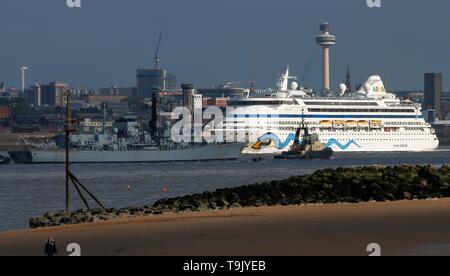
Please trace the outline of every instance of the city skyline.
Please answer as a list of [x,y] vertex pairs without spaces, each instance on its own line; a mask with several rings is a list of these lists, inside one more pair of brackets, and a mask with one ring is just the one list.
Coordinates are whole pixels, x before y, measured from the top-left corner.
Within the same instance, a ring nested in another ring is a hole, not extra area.
[[349,65],[354,84],[363,83],[371,73],[379,73],[394,90],[423,89],[423,74],[427,72],[442,72],[444,76],[443,89],[448,90],[449,63],[445,61],[446,45],[450,44],[450,37],[443,35],[446,26],[445,11],[450,8],[450,4],[442,1],[407,1],[383,2],[382,8],[370,9],[363,0],[335,1],[264,1],[240,3],[236,1],[212,4],[205,1],[153,1],[149,3],[113,0],[83,1],[82,9],[70,9],[65,6],[65,2],[17,0],[0,4],[4,13],[0,19],[0,29],[5,39],[0,45],[0,82],[5,81],[8,86],[20,87],[20,67],[28,65],[27,88],[35,82],[64,81],[75,87],[98,88],[119,85],[123,87],[136,86],[136,68],[153,68],[153,57],[159,32],[163,29],[164,35],[160,52],[161,66],[175,74],[181,83],[193,83],[199,88],[226,82],[255,79],[259,88],[272,87],[285,66],[289,65],[305,86],[320,88],[322,77],[320,49],[314,41],[320,23],[329,21],[333,33],[337,38],[337,45],[331,49],[331,85],[335,90],[339,83],[345,82],[346,71]]

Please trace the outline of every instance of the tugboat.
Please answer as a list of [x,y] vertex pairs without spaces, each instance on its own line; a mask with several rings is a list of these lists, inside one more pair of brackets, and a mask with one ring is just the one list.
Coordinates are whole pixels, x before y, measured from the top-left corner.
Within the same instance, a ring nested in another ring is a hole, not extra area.
[[11,163],[11,158],[2,156],[1,154],[0,157],[0,165],[7,165]]
[[[331,148],[327,147],[319,140],[319,136],[316,134],[310,134],[306,123],[302,119],[302,125],[297,129],[295,138],[294,142],[289,151],[283,152],[281,155],[275,156],[275,159],[293,160],[294,159],[330,159],[334,152]],[[300,143],[300,135],[303,131],[303,138]]]

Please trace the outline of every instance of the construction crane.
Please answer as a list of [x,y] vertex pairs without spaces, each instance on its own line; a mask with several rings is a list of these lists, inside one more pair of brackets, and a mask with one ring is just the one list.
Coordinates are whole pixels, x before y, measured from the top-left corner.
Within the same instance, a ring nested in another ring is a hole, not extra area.
[[309,71],[312,64],[315,60],[318,54],[318,53],[317,49],[310,58],[307,63],[305,67],[304,71],[300,80],[300,84],[304,84],[308,75]]
[[160,61],[159,56],[159,52],[162,36],[162,31],[160,31],[160,33],[157,45],[154,59],[155,69],[159,69],[159,65]]

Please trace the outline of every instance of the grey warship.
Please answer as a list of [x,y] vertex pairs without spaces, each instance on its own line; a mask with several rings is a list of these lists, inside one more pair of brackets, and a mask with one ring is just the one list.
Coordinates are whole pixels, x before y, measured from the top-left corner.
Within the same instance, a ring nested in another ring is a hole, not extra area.
[[[18,142],[19,150],[10,151],[9,154],[15,163],[66,163],[66,153],[65,136],[69,137],[67,142],[70,153],[71,163],[129,163],[203,161],[218,160],[232,160],[240,158],[244,143],[174,143],[171,138],[171,122],[166,122],[164,126],[160,127],[158,121],[158,113],[154,104],[152,121],[150,126],[151,132],[147,131],[136,123],[125,119],[116,121],[110,134],[105,131],[105,122],[103,128],[103,133],[83,134],[69,132],[65,135],[58,135],[52,138],[42,139],[33,141],[24,137],[20,137]],[[70,100],[67,99],[67,121],[71,123]],[[155,104],[158,99],[154,97]]]

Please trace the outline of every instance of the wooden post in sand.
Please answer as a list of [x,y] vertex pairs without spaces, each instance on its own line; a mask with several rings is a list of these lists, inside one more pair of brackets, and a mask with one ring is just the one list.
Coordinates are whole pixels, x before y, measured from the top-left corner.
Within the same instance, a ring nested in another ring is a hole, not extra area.
[[71,180],[76,190],[80,196],[87,209],[91,209],[87,201],[82,192],[83,189],[102,209],[106,209],[105,208],[95,195],[88,190],[75,176],[70,170],[70,134],[77,131],[73,127],[73,121],[70,107],[71,103],[71,94],[70,90],[66,90],[66,114],[65,137],[65,142],[66,164],[66,211],[70,213],[70,182]]
[[70,90],[66,90],[66,115],[65,136],[65,140],[66,162],[66,188],[65,186],[66,192],[66,211],[69,212],[70,210],[70,158],[69,154],[70,154],[69,146],[70,146],[70,133],[75,131],[72,128],[72,119],[70,107],[71,101],[71,95]]

